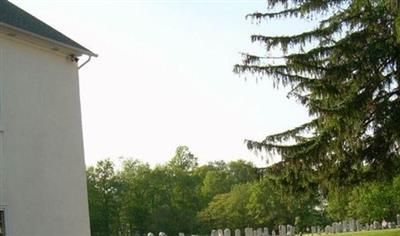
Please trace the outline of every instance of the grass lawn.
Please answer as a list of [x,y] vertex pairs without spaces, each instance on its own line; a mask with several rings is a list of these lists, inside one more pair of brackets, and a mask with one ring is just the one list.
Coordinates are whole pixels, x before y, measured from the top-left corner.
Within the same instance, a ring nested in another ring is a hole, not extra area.
[[[334,236],[334,235],[337,236],[400,236],[400,229],[386,229],[388,230],[384,230],[366,231],[362,232],[344,233],[334,234],[330,234],[328,235]],[[328,234],[326,234],[324,233],[320,235],[323,236]],[[311,234],[306,235],[309,236],[311,236]],[[316,235],[318,234],[313,234]]]
[[400,229],[386,229],[388,230],[384,230],[368,231],[364,232],[350,233],[344,233],[340,235],[347,236],[400,236]]

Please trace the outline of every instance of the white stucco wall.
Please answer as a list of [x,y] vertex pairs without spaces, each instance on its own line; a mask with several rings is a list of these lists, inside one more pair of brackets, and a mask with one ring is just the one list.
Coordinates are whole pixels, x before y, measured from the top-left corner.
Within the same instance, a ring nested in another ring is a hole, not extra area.
[[4,35],[0,35],[0,143],[0,200],[0,208],[5,206],[6,216],[7,236],[86,236],[90,235],[82,135],[77,66],[67,59],[65,55],[58,55],[54,52],[42,50],[21,42],[15,41]]

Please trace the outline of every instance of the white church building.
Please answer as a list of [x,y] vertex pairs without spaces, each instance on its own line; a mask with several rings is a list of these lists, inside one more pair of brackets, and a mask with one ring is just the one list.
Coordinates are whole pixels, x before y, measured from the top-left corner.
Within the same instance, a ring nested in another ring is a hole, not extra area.
[[90,232],[82,133],[78,74],[79,66],[88,61],[83,58],[78,62],[78,58],[83,55],[89,58],[97,55],[6,0],[0,0],[0,236],[89,236]]

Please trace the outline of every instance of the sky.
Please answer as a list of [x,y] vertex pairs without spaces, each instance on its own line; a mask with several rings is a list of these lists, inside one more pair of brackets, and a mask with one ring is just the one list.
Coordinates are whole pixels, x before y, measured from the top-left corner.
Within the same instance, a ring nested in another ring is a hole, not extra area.
[[306,109],[293,100],[286,97],[287,88],[274,88],[271,79],[245,75],[240,76],[232,72],[234,65],[241,62],[241,52],[273,55],[277,52],[268,52],[259,44],[251,44],[250,34],[281,35],[300,32],[308,27],[307,23],[295,21],[277,21],[258,24],[244,18],[247,13],[266,11],[265,0],[108,0],[9,0],[15,4],[42,20],[99,55],[80,70],[80,89],[85,159],[87,165],[94,165],[97,161],[107,158],[117,161],[131,157],[153,165],[166,163],[173,156],[177,146],[186,145],[197,156],[201,164],[216,160],[227,161],[241,159],[254,162],[258,166],[265,166],[265,160],[246,148],[244,139],[261,140],[267,135],[292,128],[308,120]]

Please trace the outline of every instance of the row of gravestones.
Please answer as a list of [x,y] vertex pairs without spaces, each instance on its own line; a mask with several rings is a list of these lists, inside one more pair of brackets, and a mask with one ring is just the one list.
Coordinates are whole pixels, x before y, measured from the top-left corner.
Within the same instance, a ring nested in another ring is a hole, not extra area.
[[324,230],[323,230],[318,226],[312,226],[311,229],[311,233],[312,235],[316,234],[320,234],[323,232],[329,234],[347,232],[365,231],[382,229],[383,228],[390,228],[388,229],[396,228],[400,228],[400,214],[398,214],[397,217],[397,224],[394,222],[390,222],[385,226],[383,226],[380,222],[376,221],[375,221],[371,224],[363,224],[356,220],[352,219],[345,221],[339,222],[335,222],[331,225],[326,226]]
[[[160,231],[159,236],[167,236],[167,234],[163,232],[161,232]],[[149,236],[154,236],[154,234],[150,232],[146,235]],[[179,233],[178,236],[185,236],[185,234],[183,233]],[[190,236],[200,236],[198,235],[193,235],[193,234]]]
[[[364,231],[382,229],[382,225],[379,221],[375,221],[371,224],[361,224],[359,221],[352,219],[340,222],[335,222],[331,225],[326,226],[325,229],[321,229],[320,226],[311,226],[311,234],[320,234],[323,232],[329,234],[347,232]],[[271,233],[271,236],[295,236],[295,227],[288,225],[279,225],[277,234],[274,229]],[[270,236],[269,231],[267,227],[263,229],[259,228],[257,229],[249,228],[245,228],[245,236]],[[231,232],[229,228],[224,230],[219,229],[219,230],[211,230],[211,236],[231,236]],[[397,224],[393,222],[388,222],[387,228],[400,228],[400,213],[397,216]],[[241,232],[238,228],[234,232],[234,236],[241,236]],[[158,236],[167,236],[164,232],[160,232]],[[150,232],[146,236],[154,236],[154,234]],[[185,236],[184,233],[179,233],[179,236]],[[197,235],[191,235],[194,236],[199,236]]]
[[[363,226],[359,221],[352,219],[348,220],[345,220],[341,222],[335,222],[331,225],[325,227],[325,232],[328,233],[333,233],[352,232],[359,231],[363,230]],[[312,233],[319,233],[317,232],[313,232],[313,226],[312,228]]]
[[[159,236],[167,236],[167,234],[163,232],[159,232]],[[146,235],[149,236],[153,236],[155,235],[151,232],[150,232]]]
[[[294,227],[290,225],[284,226],[286,225],[279,225],[278,230],[279,231],[272,230],[271,235],[267,227],[263,228],[265,229],[260,228],[256,229],[250,228],[245,228],[244,233],[245,236],[294,236],[295,234],[295,227]],[[231,236],[231,231],[232,230],[228,229],[223,230],[219,229],[220,230],[212,230],[211,232],[211,236]],[[240,236],[242,235],[240,230],[236,229],[234,232],[234,236]]]

